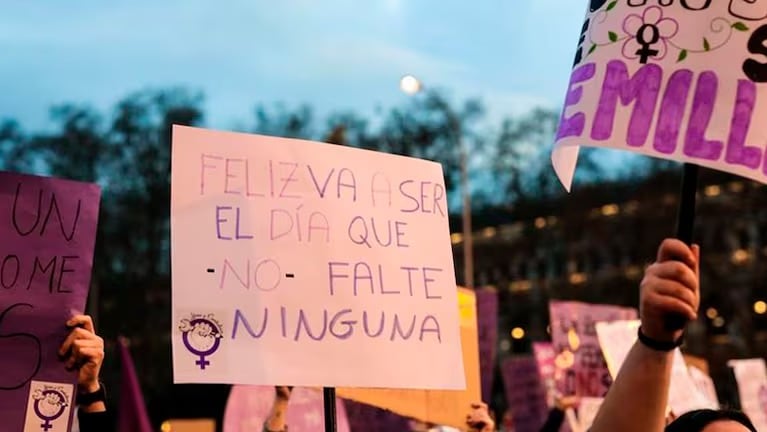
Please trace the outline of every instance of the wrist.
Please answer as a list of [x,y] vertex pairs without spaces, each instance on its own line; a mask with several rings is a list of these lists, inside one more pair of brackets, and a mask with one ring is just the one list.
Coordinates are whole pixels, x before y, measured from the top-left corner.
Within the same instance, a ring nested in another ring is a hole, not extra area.
[[684,331],[679,331],[665,337],[659,337],[644,331],[643,327],[640,326],[637,331],[638,341],[647,348],[660,352],[671,352],[682,345],[684,338]]
[[88,394],[97,392],[101,387],[101,383],[97,380],[92,380],[94,381],[89,381],[85,383],[78,384],[77,389],[78,394]]

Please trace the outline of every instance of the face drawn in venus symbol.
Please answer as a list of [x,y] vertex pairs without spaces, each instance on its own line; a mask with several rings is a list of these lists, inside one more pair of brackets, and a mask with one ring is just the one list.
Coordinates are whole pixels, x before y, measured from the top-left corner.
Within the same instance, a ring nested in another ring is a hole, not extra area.
[[212,355],[219,348],[222,336],[219,326],[214,320],[205,318],[195,318],[191,320],[182,320],[180,327],[183,342],[187,350],[200,358],[194,362],[203,370],[211,363],[205,358]]
[[52,422],[61,417],[65,410],[67,405],[66,400],[69,398],[63,392],[53,389],[47,389],[42,391],[37,391],[33,397],[34,398],[33,409],[38,418],[44,422],[40,425],[42,431],[47,431],[53,428]]

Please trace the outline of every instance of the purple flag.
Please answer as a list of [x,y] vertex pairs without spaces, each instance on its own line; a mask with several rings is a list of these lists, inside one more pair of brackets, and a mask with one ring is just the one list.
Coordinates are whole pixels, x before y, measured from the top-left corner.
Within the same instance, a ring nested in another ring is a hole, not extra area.
[[548,413],[548,409],[545,398],[545,390],[539,376],[537,362],[533,356],[522,356],[508,358],[502,362],[502,372],[506,393],[507,401],[513,417],[515,432],[537,432],[543,424]]
[[118,345],[118,349],[121,366],[121,383],[117,427],[117,432],[153,432],[147,412],[139,382],[136,374],[132,358],[127,345],[127,341],[123,338],[119,338]]
[[348,400],[345,400],[344,403],[349,421],[349,424],[351,432],[378,432],[401,431],[409,430],[409,420],[389,411],[368,405]]
[[5,431],[39,430],[49,432],[69,432],[73,412],[76,372],[68,372],[58,356],[58,351],[69,332],[64,323],[72,316],[83,312],[90,283],[100,195],[98,185],[57,179],[0,172],[0,293],[0,371],[0,416]]
[[494,373],[494,367],[496,362],[498,323],[498,296],[496,290],[484,289],[476,291],[476,298],[478,333],[480,356],[480,366],[482,397],[483,401],[490,402],[495,374]]

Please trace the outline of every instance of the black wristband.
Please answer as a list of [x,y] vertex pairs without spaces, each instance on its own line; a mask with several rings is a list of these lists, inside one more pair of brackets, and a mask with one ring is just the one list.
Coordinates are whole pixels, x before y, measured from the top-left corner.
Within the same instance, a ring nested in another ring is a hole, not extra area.
[[76,396],[76,404],[80,406],[89,406],[97,402],[106,402],[106,392],[103,383],[99,382],[99,389],[94,392],[85,394],[78,393]]
[[643,333],[641,327],[638,330],[638,339],[641,343],[647,347],[656,351],[667,352],[672,351],[682,345],[684,337],[683,333],[677,340],[669,342],[660,341],[650,338]]

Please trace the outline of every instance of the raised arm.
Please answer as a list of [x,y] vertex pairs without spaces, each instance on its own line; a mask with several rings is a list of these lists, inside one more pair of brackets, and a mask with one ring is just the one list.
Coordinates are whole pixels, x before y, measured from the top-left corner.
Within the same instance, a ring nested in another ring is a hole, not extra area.
[[641,338],[630,351],[607,395],[592,425],[591,432],[661,432],[664,428],[674,348],[682,336],[684,330],[667,328],[666,323],[670,315],[678,315],[690,320],[696,319],[699,302],[699,279],[698,274],[699,250],[697,246],[689,247],[679,240],[665,240],[660,247],[656,263],[647,268],[640,291]]
[[279,386],[275,388],[275,398],[268,417],[264,425],[264,432],[287,432],[287,410],[290,397],[293,387]]

